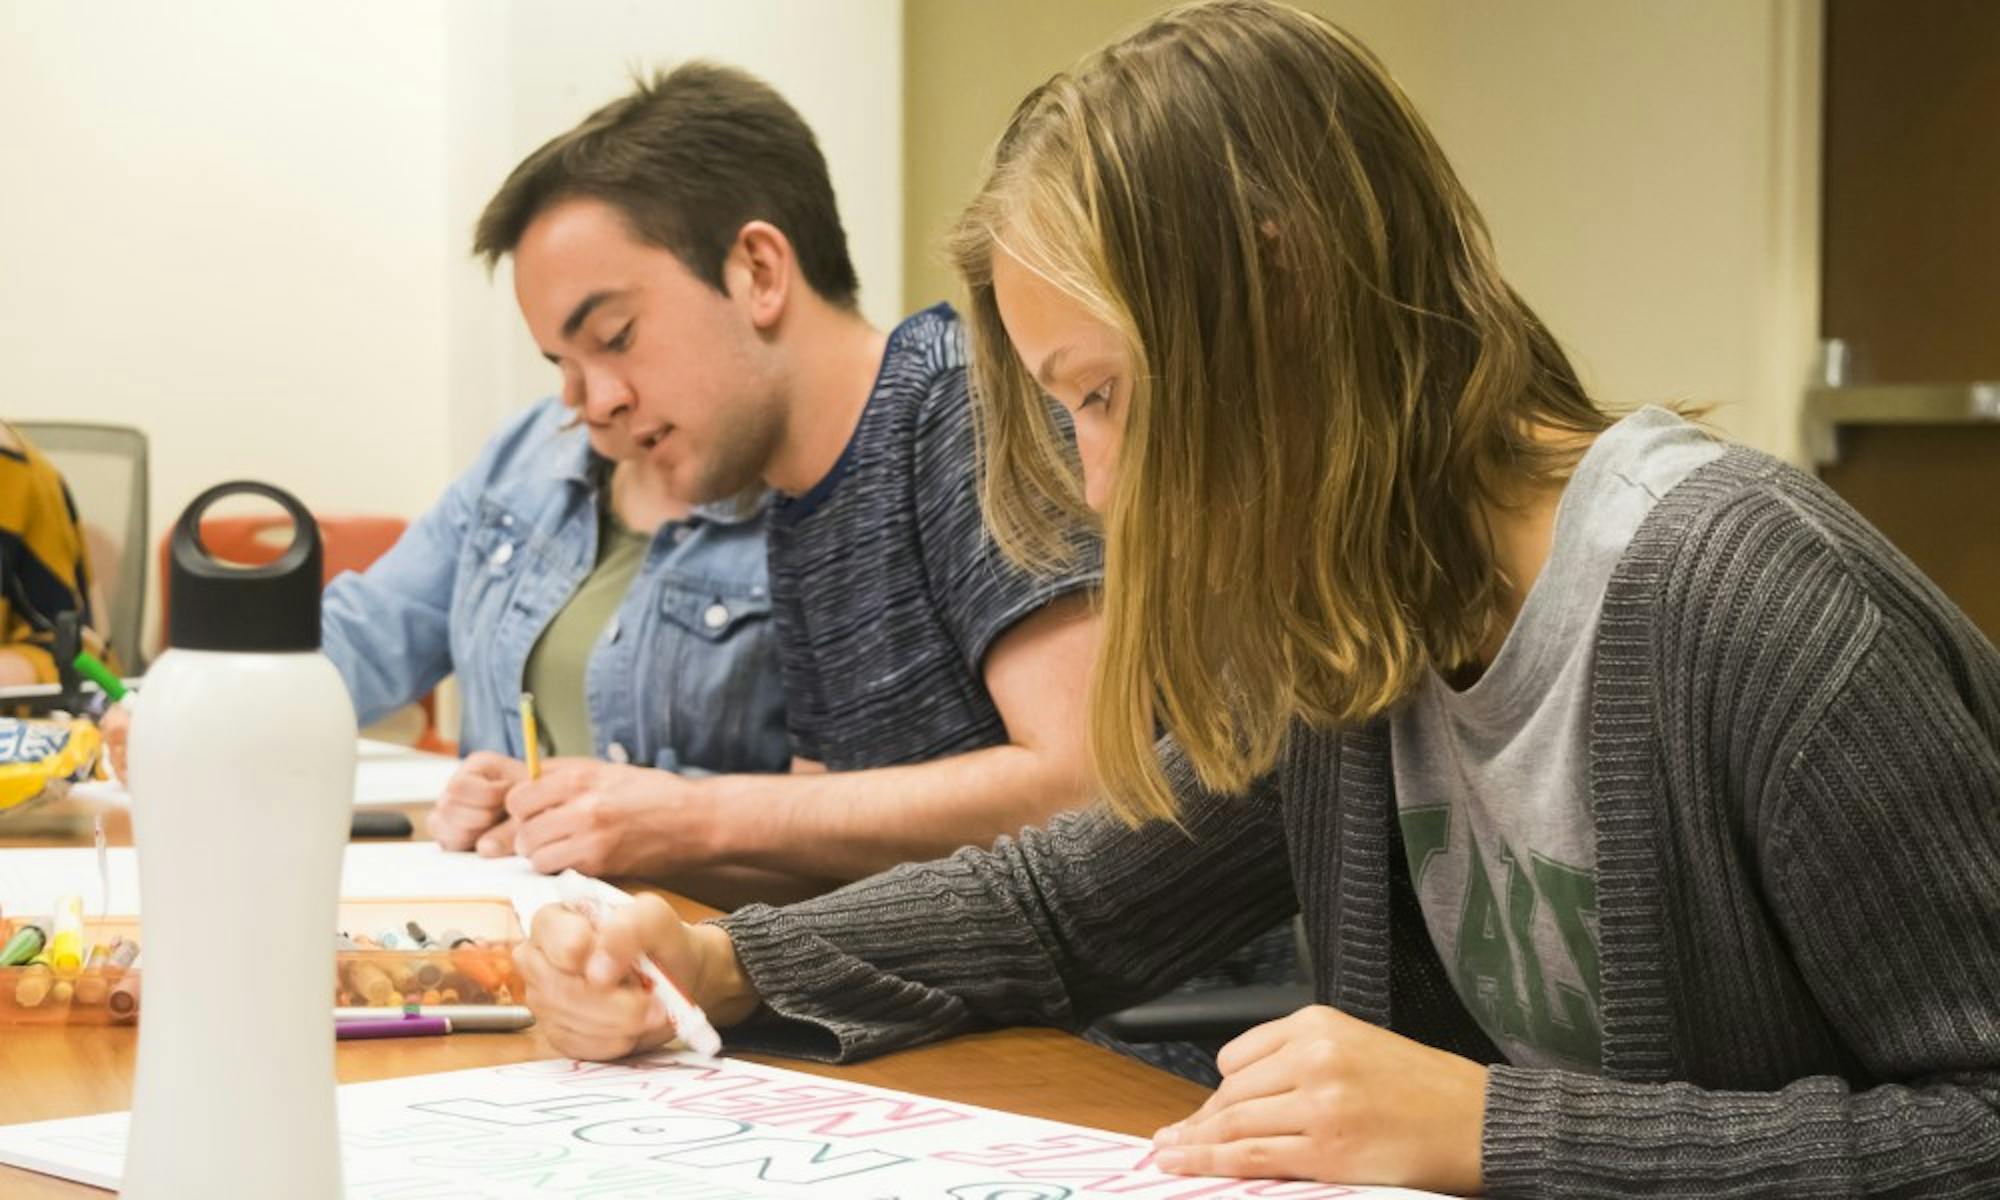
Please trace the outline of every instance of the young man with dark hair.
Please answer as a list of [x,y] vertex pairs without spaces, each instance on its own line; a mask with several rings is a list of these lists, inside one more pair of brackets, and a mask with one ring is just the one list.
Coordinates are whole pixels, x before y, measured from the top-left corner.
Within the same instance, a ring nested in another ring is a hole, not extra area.
[[[671,876],[679,887],[720,903],[801,895],[1017,830],[1089,799],[1084,702],[1097,625],[1090,599],[1101,569],[1095,542],[1079,530],[1080,567],[1050,578],[1010,567],[985,534],[979,509],[971,409],[958,318],[942,304],[882,333],[856,311],[857,284],[824,162],[810,129],[774,90],[738,70],[695,63],[648,81],[533,153],[506,180],[478,222],[474,250],[490,264],[512,256],[516,295],[528,326],[584,421],[626,429],[689,502],[713,502],[772,489],[768,610],[776,622],[795,760],[790,775],[693,777],[600,761],[555,760],[539,781],[511,783],[470,798],[495,825],[478,843],[484,853],[518,849],[540,869]],[[713,610],[668,614],[701,627]]]

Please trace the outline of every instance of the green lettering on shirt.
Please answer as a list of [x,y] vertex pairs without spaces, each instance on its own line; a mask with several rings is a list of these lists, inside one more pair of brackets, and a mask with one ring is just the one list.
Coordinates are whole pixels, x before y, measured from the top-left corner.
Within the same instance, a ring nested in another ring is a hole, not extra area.
[[[1526,870],[1509,852],[1503,851],[1505,910],[1476,843],[1468,839],[1467,887],[1459,915],[1455,961],[1449,964],[1460,992],[1490,1035],[1531,1045],[1594,1068],[1600,1060],[1600,1035],[1594,1003],[1600,988],[1599,952],[1588,919],[1596,913],[1595,880],[1589,873],[1540,855],[1532,855]],[[1398,813],[1414,884],[1420,888],[1429,869],[1450,850],[1451,807],[1443,805],[1405,809]],[[1584,986],[1581,990],[1560,978],[1549,981],[1535,952],[1534,922],[1539,908],[1545,906]]]

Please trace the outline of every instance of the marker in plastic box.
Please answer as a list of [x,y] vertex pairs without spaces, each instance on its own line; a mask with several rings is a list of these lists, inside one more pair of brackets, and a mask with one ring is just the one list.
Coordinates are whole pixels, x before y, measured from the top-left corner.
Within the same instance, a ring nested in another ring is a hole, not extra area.
[[82,898],[77,895],[68,895],[58,899],[54,916],[54,932],[50,939],[48,952],[51,966],[58,977],[71,980],[82,970],[86,948],[82,942]]
[[20,966],[28,962],[41,953],[47,941],[47,930],[42,924],[35,922],[24,922],[11,936],[4,947],[0,949],[0,967]]
[[135,962],[140,952],[140,944],[134,940],[119,936],[114,937],[104,969],[105,976],[115,984]]
[[336,1039],[343,1040],[392,1038],[443,1035],[453,1032],[452,1022],[444,1018],[413,1015],[391,1018],[369,1018],[335,1021]]
[[77,1003],[92,1006],[103,1004],[108,994],[110,985],[105,973],[110,957],[110,948],[102,942],[93,946],[86,960],[82,974],[75,982],[74,997]]
[[[533,1014],[527,1007],[516,1005],[437,1005],[425,1004],[415,1010],[415,1015],[426,1017],[440,1017],[450,1021],[453,1032],[511,1032],[526,1029],[534,1024]],[[367,1019],[392,1019],[401,1017],[410,1010],[384,1007],[347,1006],[335,1008],[335,1021]]]
[[24,1008],[38,1007],[47,999],[54,983],[54,977],[46,952],[25,965],[17,982],[14,995],[17,1005]]
[[[142,976],[135,974],[128,974],[111,991],[107,999],[107,1007],[115,1018],[127,1018],[135,1015],[139,1007]],[[137,965],[136,959],[133,965]]]

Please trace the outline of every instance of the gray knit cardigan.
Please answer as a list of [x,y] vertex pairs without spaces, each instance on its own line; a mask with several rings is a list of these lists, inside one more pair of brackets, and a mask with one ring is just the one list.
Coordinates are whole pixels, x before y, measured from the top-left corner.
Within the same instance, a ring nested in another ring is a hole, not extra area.
[[[1734,448],[1672,489],[1642,525],[1611,579],[1597,630],[1589,773],[1599,866],[1602,1074],[1492,1066],[1482,1160],[1489,1193],[1504,1196],[2000,1196],[2000,655],[1915,568],[1819,483],[1765,456]],[[1320,1002],[1487,1064],[1502,1061],[1455,996],[1423,925],[1396,830],[1386,722],[1343,731],[1298,730],[1276,769],[1243,797],[1206,794],[1169,744],[1163,750],[1185,819],[1128,829],[1097,808],[937,862],[908,865],[798,906],[747,908],[722,920],[766,1007],[730,1044],[828,1060],[862,1057],[979,1028],[1031,1023],[1071,1027],[1160,992],[1296,910],[1305,914]]]

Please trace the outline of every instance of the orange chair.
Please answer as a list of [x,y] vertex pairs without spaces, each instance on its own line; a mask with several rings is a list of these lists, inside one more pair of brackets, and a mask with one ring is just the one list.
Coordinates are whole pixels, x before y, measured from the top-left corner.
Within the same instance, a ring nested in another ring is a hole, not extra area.
[[[396,543],[408,525],[403,518],[388,515],[315,515],[322,538],[323,586],[346,570],[363,571]],[[201,523],[201,541],[211,555],[224,561],[254,566],[275,560],[292,542],[292,526],[289,518],[279,515],[205,517]],[[424,727],[415,744],[416,748],[443,754],[455,754],[455,745],[441,738],[437,730],[435,692],[424,695],[417,703],[424,715]],[[170,530],[158,547],[161,587],[161,645],[165,645],[169,590]]]

